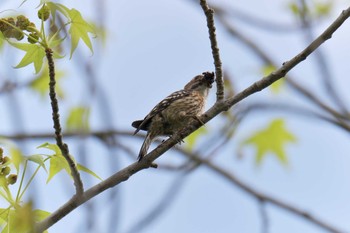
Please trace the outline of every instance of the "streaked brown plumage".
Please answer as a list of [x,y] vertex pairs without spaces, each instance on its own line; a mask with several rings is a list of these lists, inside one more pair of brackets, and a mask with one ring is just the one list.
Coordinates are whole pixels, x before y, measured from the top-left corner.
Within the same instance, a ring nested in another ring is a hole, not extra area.
[[139,161],[145,156],[152,141],[158,136],[170,136],[185,126],[188,122],[190,118],[197,117],[204,112],[205,102],[206,98],[214,80],[214,72],[203,72],[202,74],[195,77],[181,90],[173,93],[164,99],[154,107],[148,115],[143,120],[133,121],[132,126],[136,128],[134,134],[141,130],[148,131],[139,153],[138,159]]

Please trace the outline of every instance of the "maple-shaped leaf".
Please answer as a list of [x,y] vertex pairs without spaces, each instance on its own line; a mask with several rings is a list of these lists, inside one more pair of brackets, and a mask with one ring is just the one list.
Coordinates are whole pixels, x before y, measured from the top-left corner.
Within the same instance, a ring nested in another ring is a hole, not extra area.
[[[45,143],[41,145],[36,148],[45,148],[50,150],[55,154],[49,155],[45,155],[49,157],[50,163],[48,178],[46,182],[48,183],[53,177],[61,171],[65,170],[71,177],[70,168],[67,161],[66,160],[62,155],[62,153],[58,146],[55,144]],[[99,176],[89,169],[78,163],[76,163],[77,168],[80,172],[81,171],[85,172],[93,176],[98,179],[102,180]],[[74,161],[74,157],[72,157],[73,161]]]
[[90,109],[89,107],[83,106],[78,106],[71,109],[66,121],[66,126],[68,131],[74,131],[72,130],[79,131],[88,131],[90,127],[89,128]]
[[285,123],[283,119],[275,119],[264,129],[258,131],[244,141],[241,146],[251,145],[256,148],[256,163],[261,165],[262,160],[266,155],[271,154],[275,155],[278,159],[278,160],[284,164],[287,164],[287,158],[286,154],[285,149],[286,144],[292,142],[296,142],[296,137],[285,127]]
[[69,21],[65,24],[70,26],[68,31],[71,37],[71,47],[70,58],[71,58],[80,40],[82,40],[90,50],[92,53],[93,51],[92,44],[90,39],[89,34],[90,33],[95,35],[96,34],[93,26],[86,21],[82,16],[80,12],[74,8],[70,9],[63,5],[58,3],[48,2],[44,3],[49,7],[54,22],[57,12],[61,13],[61,14]]
[[93,51],[92,44],[89,35],[89,33],[94,33],[93,27],[88,23],[84,20],[80,12],[73,8],[69,12],[69,14],[71,21],[69,32],[71,36],[71,50],[70,57],[72,57],[72,55],[76,48],[80,39],[86,44],[92,53]]
[[34,64],[35,71],[36,75],[41,69],[43,64],[43,60],[46,55],[44,49],[41,45],[37,44],[24,43],[20,43],[8,42],[12,45],[17,48],[26,52],[24,56],[17,66],[15,66],[15,68],[19,68],[24,67],[32,63]]

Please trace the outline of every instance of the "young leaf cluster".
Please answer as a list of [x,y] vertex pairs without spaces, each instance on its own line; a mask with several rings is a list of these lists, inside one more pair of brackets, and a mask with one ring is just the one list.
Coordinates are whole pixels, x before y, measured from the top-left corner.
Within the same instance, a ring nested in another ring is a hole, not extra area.
[[[38,17],[41,21],[40,27],[38,27],[29,19],[25,15],[20,15],[16,17],[0,18],[0,45],[5,40],[14,47],[25,52],[24,56],[16,67],[17,68],[21,68],[33,64],[35,69],[35,73],[39,73],[42,68],[46,49],[52,49],[55,58],[61,58],[64,56],[60,55],[62,42],[70,38],[71,43],[70,54],[70,58],[71,58],[78,45],[79,41],[82,40],[92,53],[93,49],[90,35],[95,33],[94,28],[84,19],[79,11],[73,8],[71,9],[61,4],[43,0],[37,13]],[[12,41],[13,38],[19,41],[23,40],[26,36],[28,42],[20,42]]]

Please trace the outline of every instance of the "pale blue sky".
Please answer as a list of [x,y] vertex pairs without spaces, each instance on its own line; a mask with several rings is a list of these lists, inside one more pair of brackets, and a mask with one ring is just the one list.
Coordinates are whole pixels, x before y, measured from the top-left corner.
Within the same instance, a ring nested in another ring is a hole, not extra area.
[[[201,10],[196,4],[185,0],[167,1],[155,0],[145,1],[125,0],[115,1],[105,1],[106,7],[107,36],[105,48],[96,47],[94,56],[86,52],[87,59],[96,66],[97,75],[104,93],[110,101],[114,128],[131,131],[130,122],[142,118],[159,101],[170,93],[181,88],[192,76],[207,70],[214,70],[205,19]],[[237,137],[216,161],[255,188],[307,211],[340,228],[350,230],[350,175],[349,136],[342,131],[323,122],[277,113],[261,113],[252,115],[242,123],[237,132]],[[230,232],[251,233],[260,232],[261,219],[256,201],[206,168],[199,168],[188,177],[170,206],[155,223],[144,229],[142,233],[197,233],[226,233]],[[114,211],[121,216],[115,222],[116,232],[126,233],[160,200],[179,174],[150,169],[139,173],[120,186],[120,202]],[[244,150],[245,156],[239,161],[236,154],[240,141],[259,128],[263,128],[274,117],[286,117],[288,127],[298,138],[297,143],[288,146],[288,166],[284,167],[272,156],[267,157],[260,168],[254,166],[253,150]],[[236,89],[241,90],[260,78],[261,62],[241,44],[227,35],[218,23],[216,31],[224,68],[235,78]],[[280,64],[296,55],[306,45],[300,33],[276,33],[262,30],[236,19],[235,25],[260,44]],[[328,57],[337,87],[345,98],[350,99],[347,76],[350,72],[348,63],[350,51],[348,44],[350,32],[349,21],[322,48]],[[96,121],[100,119],[98,101],[84,93],[84,74],[74,69],[76,63],[65,60],[58,62],[57,67],[66,70],[68,76],[63,84],[67,91],[67,97],[61,106],[63,119],[67,114],[67,108],[82,103],[92,103],[92,129],[107,129],[106,122]],[[223,4],[275,23],[288,24],[295,23],[292,14],[286,12],[288,1],[263,0],[234,1],[220,0]],[[25,98],[28,103],[22,109],[24,125],[27,132],[52,130],[48,108],[49,101],[44,101],[29,91],[20,91],[17,100]],[[66,201],[73,190],[71,182],[65,175],[61,175],[45,186],[45,177],[36,182],[40,190],[38,207],[52,212]],[[270,226],[269,233],[320,233],[325,232],[304,220],[271,205],[267,205]],[[96,173],[105,178],[133,161],[119,152],[121,159],[116,159],[115,163],[122,162],[111,169],[105,148],[98,142],[88,139],[88,150],[94,155],[87,159]],[[68,232],[83,232],[86,215],[86,207],[80,207],[49,229],[49,233]],[[314,87],[321,96],[325,92],[317,85],[318,73],[314,71],[314,59],[310,57],[292,72],[293,76],[309,87]],[[94,232],[107,233],[108,226],[103,220],[110,216],[109,196],[111,189],[96,198],[98,213],[96,217],[97,227]],[[287,89],[277,97],[265,90],[244,101],[260,100],[287,102],[308,106],[308,102],[295,96],[291,90]],[[94,16],[95,4],[63,1],[69,7],[75,7],[87,16]],[[11,121],[11,115],[5,111],[0,113],[1,125],[0,134],[14,132],[15,128]],[[320,33],[346,6],[346,1],[335,1],[337,8],[331,16],[320,24],[315,31]],[[32,67],[23,71],[13,72],[11,67],[0,68],[0,75],[14,74],[16,79],[29,78],[26,72],[33,72]],[[158,162],[180,161],[181,157],[172,152],[167,152]],[[137,153],[142,140],[122,139]],[[38,141],[25,145],[29,154],[39,153],[34,148],[43,142]],[[210,129],[214,128],[222,122],[217,117],[206,126]],[[1,59],[13,60],[9,64],[15,65],[18,60],[17,56],[1,56]],[[73,154],[79,153],[75,141],[69,141]],[[9,104],[9,99],[0,95],[0,105]],[[207,106],[212,105],[216,94],[213,89]],[[1,6],[12,8],[12,0]],[[31,5],[28,0],[23,9]],[[97,180],[87,182],[96,184]],[[12,50],[6,49],[8,55]]]

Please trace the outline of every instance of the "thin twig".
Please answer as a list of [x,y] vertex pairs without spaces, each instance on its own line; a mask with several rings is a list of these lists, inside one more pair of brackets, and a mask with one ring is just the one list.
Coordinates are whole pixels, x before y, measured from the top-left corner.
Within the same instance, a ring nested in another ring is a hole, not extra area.
[[214,23],[214,10],[210,8],[209,7],[206,1],[207,0],[200,0],[200,4],[204,12],[206,17],[208,30],[209,32],[209,37],[211,44],[212,53],[214,61],[216,77],[217,91],[216,96],[217,94],[217,101],[219,101],[223,100],[224,96],[223,74],[222,69],[222,62],[221,62],[219,50],[216,37],[216,29]]
[[264,200],[259,199],[258,206],[259,204],[259,210],[261,218],[261,232],[264,233],[268,233],[269,231],[269,217],[266,208],[266,204]]
[[304,60],[312,53],[322,44],[327,40],[331,38],[333,34],[344,22],[350,15],[350,8],[346,9],[341,14],[327,29],[302,51],[296,56],[290,60],[283,63],[282,67],[277,70],[261,80],[256,82],[248,88],[242,92],[231,98],[225,101],[228,106],[231,106],[245,98],[250,95],[259,91],[260,91],[286,75],[291,69]]
[[62,155],[66,160],[70,168],[76,190],[76,195],[79,196],[83,194],[84,190],[82,181],[80,177],[80,174],[78,170],[74,161],[70,155],[68,145],[63,142],[62,129],[61,130],[58,102],[56,95],[55,87],[56,83],[55,76],[55,70],[53,58],[52,53],[54,52],[48,47],[45,51],[48,62],[50,82],[49,83],[49,95],[50,95],[52,111],[53,127],[55,130],[55,137],[57,146],[61,149]]
[[[325,111],[329,113],[336,118],[345,120],[349,117],[340,113],[336,110],[322,101],[321,102],[320,98],[306,88],[299,84],[293,77],[287,76],[285,80],[286,80],[287,84],[291,86],[294,90],[301,94],[309,100]],[[222,17],[220,15],[219,18],[221,22],[229,33],[240,40],[242,42],[249,48],[254,51],[255,54],[267,65],[271,65],[277,67],[276,63],[255,43],[240,33]]]
[[[322,49],[318,49],[320,50],[315,51],[314,56],[316,61],[316,65],[318,66],[319,75],[321,79],[324,89],[337,106],[341,109],[344,114],[349,115],[348,109],[344,102],[344,99],[340,97],[339,93],[336,89],[332,81],[333,80],[328,63],[326,62],[327,58],[324,53]],[[300,16],[302,28],[304,28],[304,35],[307,44],[314,39],[314,34],[312,30],[311,19],[310,15],[309,10],[305,1],[306,0],[299,0],[300,5],[300,14],[297,14]]]

